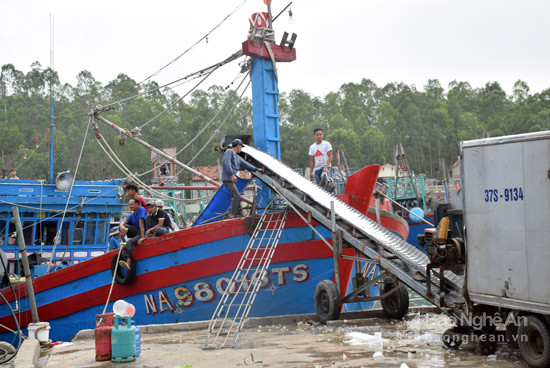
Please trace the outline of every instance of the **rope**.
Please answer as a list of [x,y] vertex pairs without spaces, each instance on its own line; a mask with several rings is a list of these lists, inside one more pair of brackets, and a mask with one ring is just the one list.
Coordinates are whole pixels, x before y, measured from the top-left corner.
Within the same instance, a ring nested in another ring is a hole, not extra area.
[[[100,136],[102,141],[104,142],[104,146],[97,138],[96,141],[105,153],[113,162],[122,173],[126,175],[128,179],[134,180],[140,186],[154,194],[164,199],[169,200],[180,202],[187,202],[191,203],[200,201],[208,199],[213,197],[214,195],[191,199],[188,199],[172,197],[168,196],[161,192],[155,190],[142,181],[136,176],[130,172],[130,171],[122,162],[107,143],[102,135]],[[111,153],[107,152],[106,146]]]
[[158,118],[170,110],[177,105],[186,97],[200,85],[217,70],[220,66],[217,66],[216,68],[211,71],[199,82],[191,89],[172,104],[155,116],[145,123],[143,124],[138,128],[137,129],[138,131]]
[[[166,68],[172,64],[194,48],[197,45],[205,39],[222,25],[227,19],[234,14],[245,4],[247,0],[244,0],[236,7],[221,21],[207,33],[186,50],[174,59],[164,66],[149,76],[145,78],[140,82],[135,84],[131,87],[117,94],[116,96],[120,96],[126,92],[131,88],[141,84],[146,81],[157,75]],[[72,117],[80,115],[87,115],[90,109],[81,109],[83,110],[78,110],[73,113],[59,115],[53,118],[66,117]],[[180,81],[180,79],[163,86],[165,86]],[[147,93],[157,90],[156,89],[150,90]],[[107,106],[118,103],[115,102],[108,105],[103,106]],[[137,95],[131,98],[137,97]],[[98,105],[95,102],[94,105]]]
[[[172,158],[175,158],[182,152],[190,145],[201,136],[204,131],[214,122],[223,109],[233,97],[236,94],[237,90],[232,90],[232,93],[227,97],[222,106],[216,113],[214,117],[190,140],[184,147],[175,154]],[[141,177],[155,170],[155,167],[154,167],[136,176]],[[240,71],[230,84],[231,85],[236,81],[238,77],[241,73]],[[226,88],[230,87],[228,85]],[[241,86],[239,85],[237,89]]]
[[234,105],[225,118],[220,124],[205,144],[195,155],[187,164],[189,166],[201,152],[205,149],[216,134],[218,134],[220,129],[231,115],[235,109],[238,105],[238,101],[239,102],[246,91],[251,82],[250,79],[249,81],[245,88]]
[[117,259],[114,272],[113,273],[113,277],[111,283],[110,288],[105,305],[104,309],[102,313],[103,314],[105,314],[112,292],[114,284],[118,269],[120,257],[123,248],[122,245],[118,252],[117,257]]
[[[60,233],[62,229],[65,216],[67,210],[74,185],[74,180],[76,179],[84,148],[88,133],[89,128],[92,122],[92,117],[90,117],[88,124],[86,128],[84,139],[82,145],[75,170],[74,178],[71,184],[70,190],[68,195],[67,200],[59,228],[54,239],[54,243],[51,256],[47,266],[46,273],[48,273],[54,257],[56,247],[61,241],[60,237]],[[62,261],[65,256],[65,250],[62,259]]]
[[243,56],[242,51],[238,51],[233,54],[227,58],[222,61],[197,71],[189,74],[181,78],[177,79],[162,86],[125,98],[121,100],[115,101],[108,104],[102,105],[102,108],[105,109],[112,106],[116,104],[120,104],[135,98],[141,96],[145,95],[178,82],[183,81],[180,85],[187,82],[186,79],[193,77],[195,78],[188,80],[190,81],[200,77],[206,73],[214,69],[214,70]]
[[205,39],[225,22],[228,18],[234,14],[245,4],[247,0],[244,0],[236,7],[220,22],[206,34],[202,38],[197,41],[190,47],[167,64],[149,76],[139,83],[140,84],[149,79],[159,74],[163,70],[175,62],[201,42]]

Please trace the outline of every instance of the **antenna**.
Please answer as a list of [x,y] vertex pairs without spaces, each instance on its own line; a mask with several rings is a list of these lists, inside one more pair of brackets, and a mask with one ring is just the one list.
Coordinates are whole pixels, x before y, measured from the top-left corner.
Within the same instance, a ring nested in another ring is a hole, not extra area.
[[50,67],[51,71],[50,80],[50,126],[51,130],[50,137],[50,158],[49,179],[49,183],[53,185],[54,179],[53,180],[54,167],[53,163],[54,145],[54,116],[53,93],[54,67],[54,16],[50,13]]

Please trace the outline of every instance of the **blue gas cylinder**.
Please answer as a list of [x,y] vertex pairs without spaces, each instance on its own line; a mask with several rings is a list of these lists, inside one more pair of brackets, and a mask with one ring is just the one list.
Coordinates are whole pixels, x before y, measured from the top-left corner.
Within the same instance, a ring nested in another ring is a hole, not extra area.
[[136,342],[135,329],[131,323],[131,317],[126,317],[115,315],[113,321],[113,328],[111,332],[112,352],[112,361],[117,362],[126,362],[135,360],[136,356]]
[[141,329],[140,327],[136,325],[134,320],[132,320],[132,325],[135,329],[136,349],[136,358],[140,356],[141,350]]

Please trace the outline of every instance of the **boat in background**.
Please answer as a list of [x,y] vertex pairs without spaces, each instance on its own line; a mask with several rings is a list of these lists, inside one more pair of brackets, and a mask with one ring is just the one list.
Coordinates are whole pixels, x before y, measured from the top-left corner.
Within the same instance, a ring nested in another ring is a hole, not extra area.
[[121,180],[101,181],[74,181],[72,174],[66,172],[58,175],[55,184],[48,184],[43,181],[14,179],[0,180],[0,225],[2,250],[8,260],[7,273],[14,274],[23,273],[19,266],[19,249],[13,212],[13,207],[18,207],[27,252],[31,255],[32,277],[44,275],[48,266],[42,261],[51,261],[52,266],[63,267],[84,261],[108,252],[108,237],[111,222],[119,221],[123,207],[119,198]]

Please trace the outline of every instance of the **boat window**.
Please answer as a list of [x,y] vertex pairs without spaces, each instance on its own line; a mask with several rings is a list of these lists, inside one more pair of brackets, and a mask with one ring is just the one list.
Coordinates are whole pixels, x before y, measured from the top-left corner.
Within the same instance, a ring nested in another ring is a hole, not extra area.
[[25,245],[33,245],[34,233],[34,221],[23,221],[23,231],[25,243]]
[[7,221],[5,220],[0,220],[0,235],[1,239],[0,241],[0,245],[5,245],[6,243],[6,239]]
[[87,221],[86,228],[85,246],[86,245],[91,245],[95,244],[95,243],[96,221]]
[[97,244],[107,245],[107,240],[109,229],[109,222],[105,221],[101,221],[99,222],[98,223],[98,227]]
[[83,235],[84,222],[80,221],[77,221],[77,223],[75,226],[73,234],[73,245],[82,245]]
[[58,221],[42,221],[37,228],[37,233],[36,238],[46,245],[53,245],[55,237],[57,233]]
[[23,212],[22,215],[22,217],[29,218],[33,218],[35,216],[33,212]]
[[64,221],[62,227],[60,237],[61,237],[61,241],[60,244],[63,245],[68,245],[69,238],[70,222],[68,221]]
[[100,213],[99,216],[99,218],[104,219],[108,218],[108,213]]
[[45,212],[38,212],[37,214],[36,212],[36,217],[43,218],[47,217],[47,213]]
[[65,214],[65,218],[73,218],[73,214],[72,212],[68,212]]
[[87,216],[87,218],[92,219],[98,218],[97,217],[97,213],[88,213]]
[[7,233],[8,239],[8,245],[18,245],[13,243],[10,244],[9,237],[16,233],[16,228],[15,223],[10,221],[8,225],[8,235]]
[[7,212],[0,212],[0,218],[6,218],[7,216]]

